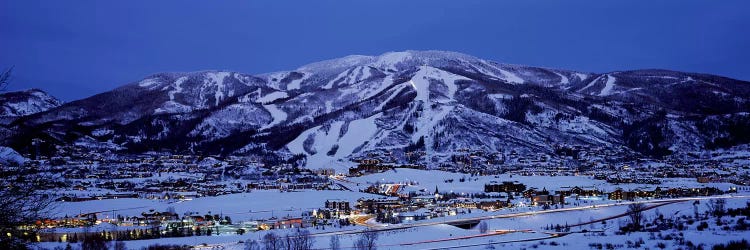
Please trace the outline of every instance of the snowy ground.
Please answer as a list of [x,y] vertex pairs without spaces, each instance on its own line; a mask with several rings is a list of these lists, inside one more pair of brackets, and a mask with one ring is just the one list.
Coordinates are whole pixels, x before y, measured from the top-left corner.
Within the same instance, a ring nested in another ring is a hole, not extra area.
[[[570,228],[573,233],[557,237],[543,227],[552,224],[575,224],[620,215],[626,211],[626,206],[613,206],[587,210],[575,211],[486,220],[490,234],[481,234],[478,229],[463,229],[443,224],[381,232],[377,241],[378,249],[432,249],[443,248],[486,249],[491,244],[494,248],[509,249],[591,249],[590,244],[610,244],[625,249],[629,242],[644,241],[642,247],[655,248],[660,243],[670,250],[679,247],[678,240],[672,239],[664,240],[665,236],[670,235],[698,244],[709,246],[734,240],[748,239],[747,232],[725,231],[718,228],[711,227],[705,231],[687,230],[680,232],[670,230],[655,234],[640,232],[621,235],[614,234],[626,219],[622,218],[611,219],[604,223],[599,222],[583,226]],[[131,241],[126,242],[128,248],[139,248],[155,244],[176,244],[197,245],[204,244],[225,249],[244,249],[240,241],[259,240],[268,232],[261,231],[240,235],[205,236]],[[327,249],[332,233],[339,232],[340,245],[346,249],[360,236],[354,234],[344,234],[340,232],[362,228],[354,226],[343,229],[329,227],[327,231],[311,228],[307,229],[313,234],[316,249]],[[660,213],[667,217],[694,213],[692,202],[681,202],[656,208],[644,212],[647,221],[652,220]],[[744,207],[749,200],[744,199],[727,199],[727,208]],[[40,247],[51,248],[62,243],[39,243]],[[700,213],[706,212],[705,199],[697,208]],[[289,230],[275,230],[276,234],[283,235],[293,233]]]
[[[596,204],[596,208],[552,213],[539,213],[540,207],[520,207],[490,212],[474,209],[471,213],[422,221],[410,222],[413,227],[381,232],[378,242],[379,249],[426,249],[450,247],[460,247],[464,249],[482,249],[492,242],[495,247],[515,249],[530,248],[589,249],[591,243],[608,243],[625,245],[643,238],[646,242],[645,247],[653,248],[660,242],[671,248],[677,247],[673,241],[655,239],[648,233],[633,233],[629,235],[614,235],[625,218],[609,219],[606,224],[599,222],[571,228],[573,232],[587,230],[589,233],[575,233],[554,237],[550,235],[549,225],[572,225],[619,215],[626,211],[626,206],[605,206],[613,201],[597,200],[578,201],[568,200],[584,207]],[[322,207],[326,199],[339,199],[348,200],[353,204],[360,198],[374,198],[380,196],[348,191],[320,191],[282,192],[275,190],[261,190],[248,193],[234,194],[183,201],[173,201],[138,199],[117,199],[58,203],[55,216],[73,215],[83,213],[100,212],[100,218],[116,216],[134,216],[150,209],[164,211],[173,206],[179,214],[190,212],[221,214],[231,216],[234,222],[285,216],[299,216],[301,212]],[[657,187],[692,187],[713,186],[725,190],[733,185],[724,183],[701,184],[692,179],[667,179],[660,185],[629,184],[614,185],[586,176],[520,176],[516,175],[480,176],[472,177],[466,174],[408,169],[398,169],[388,172],[347,179],[339,182],[355,190],[376,182],[387,183],[415,183],[407,191],[426,190],[431,193],[436,186],[443,192],[458,192],[474,193],[483,192],[484,184],[494,181],[519,181],[528,187],[545,188],[552,190],[576,186],[612,191],[619,187],[627,190],[636,188],[651,189]],[[267,232],[252,232],[244,235],[225,234],[218,236],[206,236],[130,241],[125,242],[129,248],[139,248],[155,244],[175,244],[220,246],[226,249],[243,249],[238,242],[253,239],[258,240]],[[749,237],[741,232],[713,229],[706,231],[687,231],[681,236],[697,244],[711,245]],[[340,235],[341,245],[348,248],[359,236],[350,230],[363,230],[363,226],[351,226],[343,228],[309,229],[315,236],[316,248],[323,249],[327,247],[332,234]],[[484,217],[488,216],[502,216],[506,218],[485,219],[491,235],[480,235],[477,228],[466,230],[441,223],[456,219]],[[667,216],[693,215],[694,211],[693,203],[689,201],[664,206],[645,212],[647,219],[656,217],[656,211]],[[743,207],[750,199],[745,197],[728,199],[727,207]],[[61,243],[39,243],[39,247],[52,248]],[[706,210],[705,201],[696,207],[702,212]],[[276,234],[285,235],[291,231],[275,230]],[[604,237],[591,231],[603,231]],[[576,207],[569,204],[566,208]],[[531,214],[514,214],[535,212]]]

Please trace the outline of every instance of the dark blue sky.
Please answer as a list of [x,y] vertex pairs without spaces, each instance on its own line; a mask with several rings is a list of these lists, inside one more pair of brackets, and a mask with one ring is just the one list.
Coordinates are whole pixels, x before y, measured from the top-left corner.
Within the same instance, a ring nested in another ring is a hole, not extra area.
[[597,72],[645,68],[660,68],[717,74],[750,81],[750,0],[724,1],[707,0],[641,1],[474,1],[470,0],[452,1],[345,1],[157,1],[57,1],[9,0],[0,2],[0,69],[15,65],[15,77],[9,89],[41,88],[66,101],[82,98],[137,80],[156,72],[222,69],[251,73],[260,73],[293,69],[306,63],[353,54],[377,55],[388,51],[437,49],[462,52],[482,58],[509,63]]

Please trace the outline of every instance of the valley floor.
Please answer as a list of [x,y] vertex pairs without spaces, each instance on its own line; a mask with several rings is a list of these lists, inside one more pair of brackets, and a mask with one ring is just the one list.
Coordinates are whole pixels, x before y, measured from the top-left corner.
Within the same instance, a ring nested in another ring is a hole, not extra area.
[[[688,245],[710,247],[716,244],[749,239],[747,230],[735,229],[744,222],[745,216],[724,216],[719,219],[697,216],[707,214],[709,200],[726,199],[726,208],[745,208],[750,201],[750,193],[742,191],[732,194],[708,197],[639,199],[634,203],[645,203],[644,221],[659,225],[656,218],[662,218],[687,225],[681,231],[674,228],[662,228],[653,232],[641,232],[621,233],[628,220],[628,205],[634,202],[600,199],[582,200],[569,200],[567,205],[548,208],[520,205],[493,211],[473,209],[466,213],[453,214],[449,216],[391,224],[377,222],[371,217],[351,217],[355,224],[350,226],[308,227],[316,249],[327,249],[332,236],[338,238],[343,249],[349,249],[365,230],[375,230],[379,236],[376,242],[378,249],[439,249],[450,248],[473,249],[561,249],[650,248],[688,249]],[[265,190],[180,201],[151,200],[138,198],[97,200],[78,202],[60,202],[55,212],[59,217],[84,213],[98,213],[100,217],[137,216],[148,210],[162,211],[173,208],[179,213],[194,212],[201,214],[208,212],[231,216],[234,221],[246,221],[274,217],[293,217],[322,206],[326,200],[347,200],[354,203],[359,199],[372,199],[380,196],[355,190],[376,182],[411,182],[405,189],[415,191],[436,188],[452,192],[482,192],[483,185],[491,181],[514,180],[536,187],[557,188],[575,186],[593,186],[603,189],[613,189],[617,187],[585,176],[482,176],[463,182],[449,182],[445,180],[466,177],[462,174],[404,169],[398,171],[337,180],[342,186],[348,186],[351,191],[314,191],[284,192]],[[243,235],[227,232],[212,236],[198,236],[124,241],[128,249],[137,249],[156,244],[175,244],[211,249],[245,249],[245,241],[260,241],[269,232],[282,236],[295,233],[298,229],[277,229],[271,231],[252,231]],[[681,186],[698,185],[694,180],[670,180],[661,186]],[[66,247],[66,242],[42,242],[35,245],[40,248]],[[450,225],[485,222],[487,230],[481,230],[482,225],[466,229]],[[618,187],[641,188],[653,188],[648,185],[627,184]],[[699,184],[725,189],[731,184]],[[85,232],[84,228],[68,228],[66,232]],[[707,228],[699,228],[703,222],[707,222]]]
[[[620,227],[625,223],[627,214],[627,203],[614,203],[608,205],[554,209],[542,211],[529,208],[499,214],[491,212],[479,213],[461,219],[482,219],[488,224],[488,232],[482,233],[478,228],[464,229],[443,223],[458,219],[434,219],[411,224],[389,225],[377,225],[372,228],[380,232],[377,242],[378,249],[440,249],[451,248],[474,249],[597,249],[601,244],[605,249],[609,245],[614,248],[666,248],[671,249],[682,248],[687,249],[688,244],[707,247],[735,240],[748,240],[747,231],[724,230],[715,225],[715,219],[707,219],[709,227],[699,232],[694,225],[699,225],[700,219],[684,231],[666,230],[658,232],[635,232],[623,234],[618,233]],[[215,249],[245,249],[243,242],[252,240],[261,241],[266,231],[260,231],[241,235],[231,234],[215,236],[201,236],[129,241],[125,242],[128,248],[135,249],[156,244],[167,244],[190,245],[200,248]],[[676,200],[667,202],[655,200],[651,201],[640,201],[649,205],[644,214],[647,221],[654,220],[660,215],[675,217],[694,213],[693,201],[699,200],[705,203],[711,198]],[[328,249],[331,236],[339,237],[342,249],[348,249],[359,236],[364,227],[356,226],[345,230],[334,228],[327,230],[308,228],[315,242],[314,249]],[[750,199],[749,195],[725,196],[727,208],[735,208],[744,207]],[[553,229],[546,229],[550,225],[569,225],[569,231],[557,232]],[[37,244],[38,247],[49,248],[66,245],[64,243],[46,242]],[[733,226],[739,218],[725,216],[721,218],[728,225]],[[295,229],[278,230],[276,234],[294,233]],[[705,206],[698,206],[699,213],[705,213]]]

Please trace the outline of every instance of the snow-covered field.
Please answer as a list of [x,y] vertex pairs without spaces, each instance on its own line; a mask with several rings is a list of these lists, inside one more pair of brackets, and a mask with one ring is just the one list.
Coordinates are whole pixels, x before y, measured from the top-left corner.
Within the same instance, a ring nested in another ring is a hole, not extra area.
[[[650,234],[642,232],[620,235],[615,234],[625,223],[626,217],[608,219],[605,224],[596,220],[623,215],[627,210],[626,203],[603,200],[570,201],[564,208],[576,208],[573,203],[585,207],[578,210],[555,210],[559,206],[553,206],[554,214],[539,207],[518,207],[493,211],[474,209],[469,213],[460,213],[456,216],[442,217],[419,221],[408,221],[403,224],[390,225],[367,223],[378,228],[399,228],[381,232],[377,243],[379,249],[432,249],[458,247],[466,249],[483,249],[489,246],[514,249],[529,248],[590,249],[589,244],[607,243],[623,245],[644,239],[644,247],[654,248],[658,242],[674,249],[678,244],[668,240],[659,240]],[[136,199],[116,199],[58,203],[54,216],[61,216],[97,212],[99,218],[118,216],[135,216],[151,209],[163,211],[172,206],[179,215],[189,212],[220,214],[230,216],[234,222],[298,215],[322,207],[327,199],[349,200],[353,207],[358,198],[376,198],[380,196],[352,191],[319,191],[281,192],[277,190],[256,190],[252,192],[192,199],[184,201]],[[362,189],[374,183],[411,183],[404,191],[424,191],[430,194],[436,187],[442,192],[469,193],[479,193],[484,191],[484,185],[491,182],[516,181],[524,184],[528,187],[545,188],[552,191],[576,186],[611,191],[617,188],[628,190],[638,188],[650,190],[656,187],[698,187],[711,186],[726,190],[733,184],[719,183],[700,184],[693,179],[662,179],[663,183],[658,185],[634,184],[613,185],[589,176],[522,176],[518,175],[476,176],[432,170],[396,169],[387,172],[346,179],[337,183],[348,186],[353,190]],[[155,244],[207,245],[227,249],[244,249],[240,241],[259,240],[268,232],[262,231],[239,235],[231,234],[131,241],[125,242],[129,248],[140,248]],[[698,232],[694,225],[681,236],[697,244],[708,245],[749,238],[740,232],[715,228]],[[342,247],[350,247],[359,235],[350,231],[366,229],[362,226],[349,226],[344,228],[328,227],[326,231],[321,228],[308,228],[316,240],[315,249],[324,249],[328,246],[331,235],[339,235]],[[662,206],[645,212],[646,220],[653,220],[659,213],[667,217],[692,216],[697,208],[701,214],[707,210],[707,200],[700,200],[700,204],[695,206],[691,200]],[[489,235],[481,235],[478,228],[464,229],[444,224],[452,220],[482,218],[488,225]],[[597,222],[571,228],[571,234],[557,235],[549,226],[558,225],[574,225],[590,221]],[[749,200],[745,193],[740,193],[741,198],[727,198],[727,208],[743,208]],[[52,248],[62,243],[39,243],[41,247]],[[278,235],[293,234],[288,230],[273,230]],[[177,178],[176,174],[165,175],[154,179]],[[80,195],[94,191],[74,191]],[[671,230],[663,234],[678,234]]]
[[[665,248],[673,249],[680,246],[676,240],[664,240],[662,236],[671,235],[679,237],[696,245],[701,244],[708,246],[733,240],[749,239],[745,232],[725,231],[712,226],[704,231],[688,230],[681,232],[671,230],[655,234],[644,232],[639,232],[621,235],[615,233],[627,219],[623,217],[571,228],[571,234],[555,237],[553,230],[544,229],[547,225],[562,224],[571,225],[605,218],[622,214],[627,210],[626,206],[612,206],[587,210],[573,211],[486,220],[490,235],[482,235],[478,228],[464,229],[444,224],[433,225],[379,232],[377,243],[378,249],[433,249],[444,248],[485,249],[489,243],[494,243],[492,247],[504,249],[590,249],[589,244],[607,244],[627,246],[629,242],[645,241],[641,247],[657,248],[657,244],[664,244]],[[239,235],[201,236],[178,238],[126,241],[128,248],[138,248],[156,244],[173,244],[198,245],[203,244],[224,249],[243,249],[244,245],[239,241],[260,240],[267,232],[262,231]],[[347,234],[342,232],[363,228],[356,226],[342,229],[336,228],[320,229],[308,228],[315,240],[315,249],[327,249],[332,234],[337,234],[343,248],[349,248],[359,236],[355,234]],[[662,214],[666,217],[676,217],[694,213],[693,202],[681,202],[644,211],[645,221],[650,221]],[[743,207],[750,200],[746,199],[727,199],[727,208]],[[695,207],[699,213],[704,213],[707,208],[705,200]],[[278,235],[292,234],[294,229],[273,231]],[[39,243],[40,247],[52,248],[62,243]]]

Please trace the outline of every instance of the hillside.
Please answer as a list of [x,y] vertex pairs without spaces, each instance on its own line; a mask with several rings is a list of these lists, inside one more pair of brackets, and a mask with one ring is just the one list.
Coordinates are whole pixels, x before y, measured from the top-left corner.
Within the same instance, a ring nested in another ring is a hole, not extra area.
[[690,157],[707,150],[730,147],[750,143],[750,86],[747,82],[711,75],[660,70],[640,70],[593,73],[504,64],[453,52],[431,51],[390,52],[379,56],[351,56],[305,65],[295,70],[258,75],[219,71],[157,74],[113,90],[21,118],[6,127],[13,133],[2,138],[2,144],[25,153],[34,138],[43,139],[42,151],[52,155],[58,145],[73,145],[94,149],[135,153],[151,151],[230,155],[252,155],[267,159],[290,159],[309,166],[319,167],[371,154],[384,155],[403,161],[413,152],[423,152],[416,162],[438,164],[454,152],[466,149],[493,152],[543,153],[556,157],[566,157],[565,152],[579,147],[607,149],[637,156],[650,157],[678,156]]

